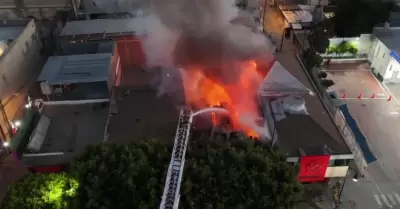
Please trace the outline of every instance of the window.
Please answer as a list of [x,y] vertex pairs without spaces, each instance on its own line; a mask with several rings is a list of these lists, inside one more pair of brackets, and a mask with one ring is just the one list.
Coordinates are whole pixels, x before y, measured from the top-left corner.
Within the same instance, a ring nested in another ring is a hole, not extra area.
[[330,167],[343,166],[348,166],[350,162],[350,160],[348,159],[337,159],[335,160],[330,160],[329,165]]
[[36,40],[36,34],[34,32],[31,37],[32,41]]
[[392,69],[392,65],[390,65],[389,70],[390,72]]
[[25,48],[28,49],[29,45],[29,44],[26,40],[25,44]]
[[375,54],[376,58],[379,54],[380,50],[380,45],[377,50],[377,53]]
[[385,56],[385,53],[383,53],[383,57],[382,58],[386,57]]
[[6,81],[6,77],[3,73],[2,78],[4,82]]

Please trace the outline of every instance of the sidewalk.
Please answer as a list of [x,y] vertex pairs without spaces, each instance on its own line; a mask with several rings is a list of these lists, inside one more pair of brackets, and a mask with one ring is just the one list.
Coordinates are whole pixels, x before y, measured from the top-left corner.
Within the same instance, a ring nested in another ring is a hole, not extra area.
[[[332,190],[333,184],[337,181],[332,181],[329,183],[324,185],[318,184],[311,184],[305,185],[306,191],[309,191],[305,195],[306,202],[299,203],[296,207],[296,209],[334,209],[335,205],[333,201]],[[282,51],[276,52],[275,56],[277,61],[281,63],[288,68],[288,71],[301,81],[306,84],[309,82],[301,66],[296,57],[297,49],[292,43],[290,38],[289,40],[283,38]],[[274,43],[276,43],[276,47],[279,49],[280,47],[284,24],[282,19],[273,8],[267,7],[267,12],[265,16],[265,28],[267,33],[271,35]],[[356,209],[355,203],[351,201],[347,201],[342,198],[342,203],[338,209]],[[306,85],[307,87],[312,88],[311,86]]]
[[26,167],[15,157],[14,153],[12,153],[6,157],[1,163],[0,161],[0,206],[7,193],[8,189],[8,187],[11,183],[16,181],[20,179],[28,173],[28,171]]

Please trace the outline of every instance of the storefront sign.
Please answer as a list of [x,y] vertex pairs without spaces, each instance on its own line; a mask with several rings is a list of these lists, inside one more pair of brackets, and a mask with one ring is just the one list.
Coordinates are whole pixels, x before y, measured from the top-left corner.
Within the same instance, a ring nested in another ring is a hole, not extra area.
[[311,182],[322,181],[325,179],[325,175],[328,165],[329,165],[330,155],[324,155],[322,156],[305,156],[301,157],[300,162],[300,172],[298,176],[298,180],[301,182]]
[[391,56],[399,62],[400,62],[400,58],[397,54],[396,52],[392,51],[390,53]]

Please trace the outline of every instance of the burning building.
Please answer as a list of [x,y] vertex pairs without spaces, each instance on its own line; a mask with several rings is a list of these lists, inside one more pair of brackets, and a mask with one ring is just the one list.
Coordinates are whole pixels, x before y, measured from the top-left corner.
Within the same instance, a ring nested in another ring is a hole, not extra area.
[[[184,101],[175,108],[179,110],[182,105],[191,106],[194,111],[207,110],[203,113],[197,115],[193,120],[192,134],[201,133],[206,137],[227,139],[233,134],[242,134],[255,138],[268,139],[288,156],[288,162],[304,164],[308,161],[301,162],[304,157],[311,157],[315,160],[321,160],[323,168],[317,179],[311,181],[319,181],[329,177],[340,177],[346,174],[349,162],[353,157],[329,114],[319,98],[310,94],[313,87],[293,56],[284,61],[285,67],[294,69],[286,69],[275,60],[273,53],[275,49],[263,34],[258,33],[249,21],[234,21],[238,16],[237,8],[225,1],[208,0],[189,2],[181,0],[152,1],[154,14],[147,17],[137,18],[129,25],[146,34],[142,36],[136,36],[137,46],[126,47],[126,51],[142,51],[131,60],[139,59],[143,66],[137,67],[125,67],[121,65],[121,76],[124,81],[134,71],[139,71],[147,78],[157,74],[157,80],[152,87],[158,92],[157,97],[169,97],[180,100],[182,99],[174,97],[174,92],[182,92]],[[134,117],[128,117],[128,112],[140,113],[142,118],[147,118],[143,127],[135,129],[146,130],[152,134],[157,131],[147,127],[155,120],[159,123],[166,118],[160,114],[176,115],[173,111],[161,110],[164,106],[158,100],[147,104],[132,96],[131,100],[141,106],[137,108],[130,104],[126,106],[126,114],[118,104],[119,114],[113,118],[126,116],[125,120],[130,121]],[[133,75],[130,87],[148,80]],[[140,108],[152,107],[151,116]],[[126,121],[124,129],[133,130],[132,125]],[[129,57],[121,56],[121,63],[128,62]],[[171,124],[172,118],[168,123],[158,124],[163,127]],[[136,119],[137,126],[146,119]],[[130,95],[139,90],[132,88]],[[116,102],[126,101],[128,96]],[[110,124],[114,123],[111,116]],[[141,89],[149,87],[142,85]]]

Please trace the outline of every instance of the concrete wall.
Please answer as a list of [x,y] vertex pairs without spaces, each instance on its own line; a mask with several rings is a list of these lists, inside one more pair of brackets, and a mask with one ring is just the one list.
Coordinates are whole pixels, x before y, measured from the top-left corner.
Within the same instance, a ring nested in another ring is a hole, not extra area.
[[8,123],[18,117],[26,102],[27,83],[31,80],[31,78],[36,76],[38,68],[34,65],[38,65],[41,60],[40,54],[41,44],[36,29],[34,21],[32,19],[26,26],[18,38],[14,40],[12,44],[5,50],[4,54],[0,58],[0,98],[3,106],[1,111],[0,124],[1,127],[6,139],[9,138],[10,131]]
[[400,66],[399,61],[392,57],[390,57],[390,59],[384,75],[382,75],[384,80],[382,81],[387,82],[400,83]]
[[368,57],[371,63],[371,68],[375,74],[379,74],[383,77],[385,76],[388,65],[391,59],[390,52],[390,51],[381,41],[375,38],[374,40]]
[[11,46],[7,48],[3,55],[0,59],[0,77],[3,79],[0,79],[0,98],[6,97],[10,94],[17,91],[24,85],[28,78],[32,75],[33,71],[33,67],[35,63],[38,59],[40,55],[41,44],[36,30],[36,26],[33,20],[31,20],[17,39],[15,39]]
[[2,0],[0,3],[0,19],[16,19],[27,18],[28,16],[32,16],[39,19],[45,18],[50,19],[55,15],[57,11],[64,10],[69,10],[73,8],[73,5],[78,3],[77,0]]
[[326,178],[339,177],[345,177],[347,173],[349,166],[338,166],[336,167],[328,167],[326,171],[325,176]]

